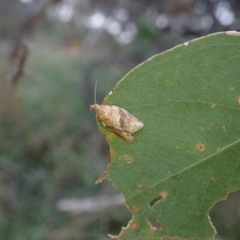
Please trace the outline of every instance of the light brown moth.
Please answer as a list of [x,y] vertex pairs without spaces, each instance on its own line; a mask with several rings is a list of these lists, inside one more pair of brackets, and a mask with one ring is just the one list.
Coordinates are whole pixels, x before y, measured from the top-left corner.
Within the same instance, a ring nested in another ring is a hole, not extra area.
[[96,100],[94,105],[91,105],[91,109],[94,109],[100,122],[108,129],[121,137],[126,141],[130,143],[134,140],[133,134],[137,132],[143,128],[144,124],[138,119],[124,109],[117,106],[111,105],[100,105],[96,104]]

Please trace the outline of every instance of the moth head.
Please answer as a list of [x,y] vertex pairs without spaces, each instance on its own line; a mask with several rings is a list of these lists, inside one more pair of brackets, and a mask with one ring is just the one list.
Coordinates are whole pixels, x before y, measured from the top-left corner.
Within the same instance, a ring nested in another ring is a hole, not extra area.
[[92,104],[94,105],[90,105],[90,107],[91,111],[92,109],[96,111],[99,109],[99,105],[97,104]]

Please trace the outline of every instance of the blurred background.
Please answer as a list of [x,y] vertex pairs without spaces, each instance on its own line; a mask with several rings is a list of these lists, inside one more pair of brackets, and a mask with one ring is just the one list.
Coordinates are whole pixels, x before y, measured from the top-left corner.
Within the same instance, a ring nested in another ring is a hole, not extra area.
[[[240,29],[240,1],[236,0],[223,1],[219,0],[158,0],[153,1],[143,0],[116,0],[0,0],[0,212],[0,240],[108,240],[107,234],[118,234],[131,218],[131,214],[126,207],[120,194],[115,190],[110,181],[105,180],[102,184],[95,185],[95,181],[103,174],[109,161],[109,150],[105,139],[98,130],[94,112],[90,112],[90,106],[94,101],[94,83],[98,81],[97,100],[99,104],[104,97],[125,74],[135,66],[153,55],[190,40],[208,34],[221,31]],[[240,240],[240,193],[232,193],[225,202],[217,203],[211,211],[211,217],[218,232],[216,239]]]

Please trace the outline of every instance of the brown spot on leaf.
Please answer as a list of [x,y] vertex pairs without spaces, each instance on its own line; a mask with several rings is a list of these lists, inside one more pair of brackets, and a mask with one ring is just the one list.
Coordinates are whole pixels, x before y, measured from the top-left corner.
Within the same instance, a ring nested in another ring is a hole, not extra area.
[[214,102],[211,106],[212,110],[213,109],[217,106],[216,105]]
[[109,133],[109,132],[105,134],[104,134],[108,139],[112,141],[114,139],[115,135],[113,133]]
[[113,158],[116,154],[112,151],[110,149],[109,154],[110,162],[111,162]]
[[163,200],[167,197],[168,193],[168,191],[167,190],[163,190],[160,194],[161,198],[162,196],[162,200]]
[[134,222],[131,222],[129,226],[131,229],[135,230],[139,229],[139,224]]
[[196,149],[201,152],[205,150],[205,145],[202,143],[197,143],[196,145]]
[[239,107],[240,105],[240,95],[238,95],[237,100]]
[[222,128],[225,133],[226,131],[226,126],[224,125],[222,125]]
[[107,134],[106,132],[105,132],[102,133],[106,138]]
[[133,160],[128,154],[124,154],[123,156],[119,156],[118,159],[120,160],[124,160],[127,164],[131,164]]
[[132,163],[133,159],[128,155],[126,155],[128,154],[124,155],[124,161],[129,164]]
[[133,212],[137,212],[141,210],[140,209],[138,206],[134,205],[132,207]]
[[147,218],[147,220],[150,225],[151,230],[155,231],[160,230],[162,230],[162,226],[159,221],[154,218],[153,217],[149,215]]
[[215,177],[211,176],[213,177],[210,178],[212,182],[215,182],[215,180],[216,182]]

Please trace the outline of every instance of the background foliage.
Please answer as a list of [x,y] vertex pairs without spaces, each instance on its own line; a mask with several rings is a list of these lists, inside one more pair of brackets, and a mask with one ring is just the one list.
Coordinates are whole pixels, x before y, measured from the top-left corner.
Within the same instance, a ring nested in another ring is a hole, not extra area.
[[[0,111],[1,117],[0,140],[0,239],[61,239],[65,240],[92,239],[107,239],[107,233],[118,234],[122,225],[126,225],[131,215],[124,205],[116,206],[118,200],[112,198],[118,194],[109,181],[105,181],[99,185],[94,185],[95,180],[104,172],[109,159],[108,147],[104,138],[97,129],[94,113],[89,111],[89,105],[93,103],[94,83],[98,79],[98,103],[106,95],[119,79],[132,68],[154,54],[161,52],[178,44],[200,36],[219,31],[236,30],[240,23],[239,0],[223,1],[190,0],[152,1],[110,1],[102,0],[96,1],[24,0],[0,0],[0,7],[0,94]],[[216,238],[227,239],[239,239],[239,192],[231,195],[224,203],[217,204],[212,211],[211,215],[219,234]],[[26,40],[29,47],[29,53],[25,68],[25,75],[14,84],[7,80],[9,75],[13,71],[22,40]],[[100,204],[103,197],[110,201],[106,207]]]

